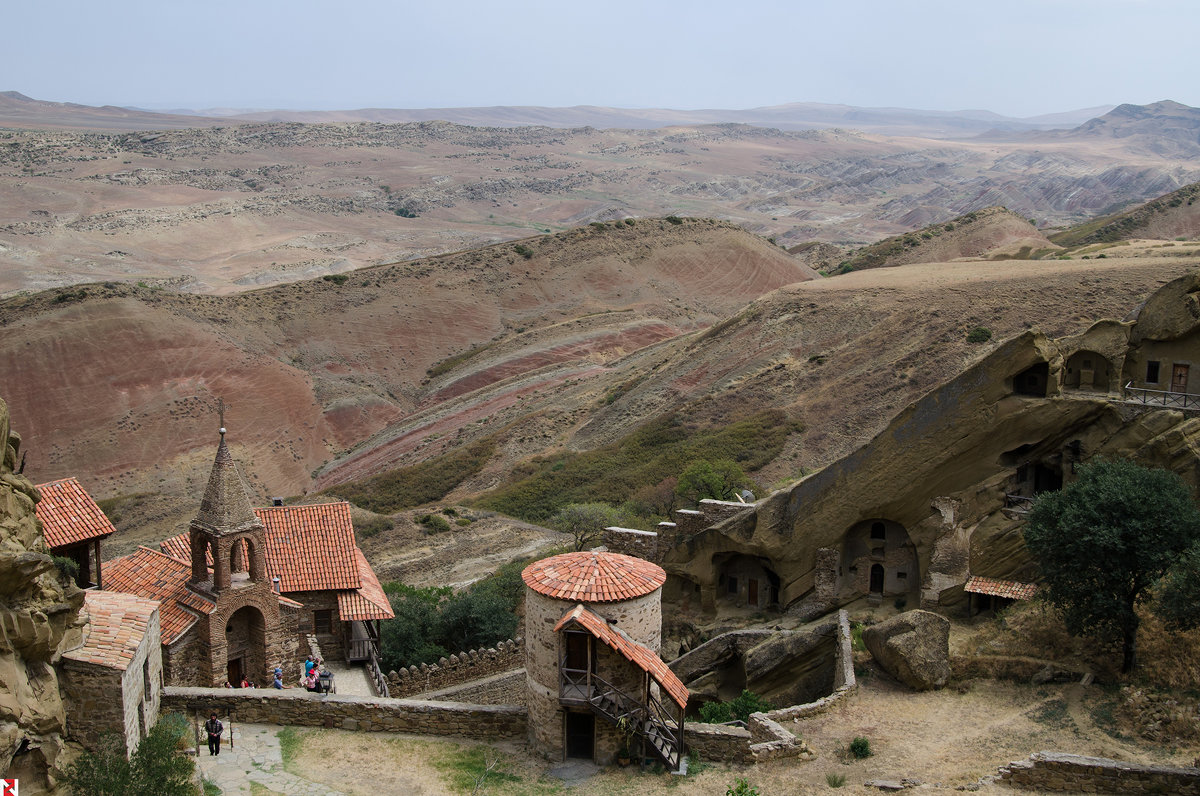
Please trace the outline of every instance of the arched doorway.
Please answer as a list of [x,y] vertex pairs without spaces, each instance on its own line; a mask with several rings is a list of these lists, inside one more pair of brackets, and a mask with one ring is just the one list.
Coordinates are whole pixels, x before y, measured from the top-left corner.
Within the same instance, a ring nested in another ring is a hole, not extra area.
[[1015,375],[1013,379],[1013,392],[1017,394],[1041,397],[1047,397],[1049,385],[1049,365],[1045,362],[1040,362]]
[[227,669],[227,678],[229,682],[237,685],[244,676],[256,685],[267,685],[259,681],[266,677],[266,624],[262,613],[255,606],[246,605],[234,612],[227,621],[225,630]]
[[903,525],[885,518],[870,518],[855,524],[843,535],[837,582],[839,599],[848,600],[865,594],[877,597],[910,597],[919,586],[920,580],[919,563],[915,547]]

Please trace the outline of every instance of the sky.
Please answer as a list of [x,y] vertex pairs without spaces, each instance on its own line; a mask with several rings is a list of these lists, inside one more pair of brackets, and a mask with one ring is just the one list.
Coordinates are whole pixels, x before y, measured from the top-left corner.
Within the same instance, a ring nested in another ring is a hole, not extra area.
[[0,87],[42,100],[169,109],[304,109],[409,108],[514,105],[744,109],[799,101],[939,110],[983,109],[1019,117],[1129,102],[1143,104],[1167,98],[1200,107],[1199,68],[1187,39],[1200,23],[1200,2],[1193,0],[653,0],[583,3],[571,0],[343,0],[337,3],[308,0],[105,0],[15,0],[4,10],[6,37],[0,52]]

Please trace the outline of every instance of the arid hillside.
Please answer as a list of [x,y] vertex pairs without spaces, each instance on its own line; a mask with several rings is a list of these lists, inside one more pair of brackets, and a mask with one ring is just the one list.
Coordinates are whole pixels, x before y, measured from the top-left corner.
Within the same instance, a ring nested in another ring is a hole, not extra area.
[[[636,130],[534,127],[470,127],[431,121],[407,123],[262,123],[117,133],[27,129],[0,130],[0,295],[96,281],[139,282],[193,293],[224,294],[574,228],[592,222],[669,215],[722,218],[788,248],[812,241],[858,246],[1001,204],[1042,227],[1071,225],[1166,193],[1200,179],[1196,153],[1181,143],[1163,149],[1147,145],[1147,134],[1027,133],[976,139],[891,138],[843,129],[789,132],[735,124]],[[1195,120],[1180,108],[1159,108],[1171,129],[1196,136]],[[1157,106],[1147,106],[1136,121],[1139,130],[1158,122]]]
[[1027,220],[1002,207],[992,207],[969,213],[941,224],[934,224],[902,236],[894,236],[854,251],[840,266],[843,271],[895,266],[914,263],[940,262],[985,256],[994,257],[1028,257],[1034,250],[1044,255],[1059,249]]
[[1200,238],[1200,204],[1195,203],[1200,196],[1200,183],[1192,183],[1168,194],[1122,212],[1102,217],[1054,234],[1052,238],[1058,245],[1071,246],[1139,239],[1183,240]]
[[[642,220],[592,226],[512,244],[222,297],[195,296],[118,283],[52,291],[0,302],[0,369],[16,426],[28,441],[28,470],[38,482],[78,473],[99,496],[148,492],[191,494],[211,455],[217,397],[229,403],[230,441],[260,496],[302,493],[316,468],[374,433],[413,416],[454,416],[444,422],[450,430],[525,403],[529,394],[547,395],[561,384],[602,374],[629,353],[711,324],[762,294],[814,276],[780,249],[725,222]],[[463,396],[491,389],[492,403],[470,402]]]

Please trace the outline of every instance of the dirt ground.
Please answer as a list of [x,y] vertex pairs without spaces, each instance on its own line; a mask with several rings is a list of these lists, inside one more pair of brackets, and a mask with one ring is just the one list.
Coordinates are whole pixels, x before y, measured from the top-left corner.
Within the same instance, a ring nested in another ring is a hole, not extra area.
[[[881,791],[863,784],[870,779],[919,779],[921,792],[950,792],[974,785],[1006,763],[1046,749],[1136,761],[1189,766],[1200,748],[1167,748],[1121,736],[1110,724],[1113,692],[1101,686],[1024,684],[987,680],[960,682],[939,692],[913,693],[881,674],[869,669],[852,699],[824,715],[789,725],[818,754],[814,761],[783,760],[745,768],[702,763],[686,777],[616,768],[600,770],[585,780],[569,784],[551,775],[550,766],[519,745],[462,745],[425,737],[354,733],[332,730],[303,730],[303,748],[289,770],[352,795],[376,796],[381,793],[432,794],[471,793],[475,780],[469,772],[469,760],[499,759],[500,763],[478,792],[496,794],[722,794],[742,777],[766,796],[834,791],[826,776],[845,776],[841,794],[877,794]],[[847,760],[844,749],[858,735],[870,739],[872,755],[864,760]],[[978,793],[1013,794],[1005,785],[982,784]]]

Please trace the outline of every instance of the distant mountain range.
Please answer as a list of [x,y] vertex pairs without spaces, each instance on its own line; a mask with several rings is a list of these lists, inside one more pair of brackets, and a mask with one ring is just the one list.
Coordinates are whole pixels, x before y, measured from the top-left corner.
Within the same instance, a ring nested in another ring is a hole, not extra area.
[[840,104],[796,103],[748,109],[628,109],[592,106],[557,108],[530,106],[504,106],[464,108],[395,109],[377,108],[333,111],[302,111],[274,110],[245,112],[231,109],[158,111],[110,106],[92,106],[36,100],[15,91],[0,92],[0,127],[57,127],[106,130],[140,130],[222,126],[250,122],[360,122],[397,123],[442,120],[465,125],[496,127],[541,126],[566,128],[641,129],[710,124],[737,123],[787,130],[845,128],[886,135],[932,138],[964,138],[991,131],[1006,133],[1068,129],[1113,110],[1111,105],[1025,118],[1006,117],[986,110],[937,111],[896,108],[864,108]]

